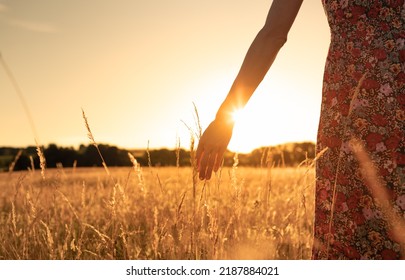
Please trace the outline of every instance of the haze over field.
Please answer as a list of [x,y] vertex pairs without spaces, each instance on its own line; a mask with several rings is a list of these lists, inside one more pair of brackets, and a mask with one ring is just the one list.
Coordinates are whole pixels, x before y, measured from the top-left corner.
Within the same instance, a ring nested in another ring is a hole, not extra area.
[[[189,146],[189,133],[182,121],[193,127],[193,101],[198,109],[202,127],[206,127],[212,119],[238,71],[249,45],[263,24],[271,2],[264,0],[252,1],[232,0],[195,2],[186,0],[158,1],[39,0],[35,1],[24,0],[12,1],[0,0],[0,53],[12,71],[24,95],[36,127],[40,144],[76,145],[88,142],[80,108],[85,111],[97,142],[109,143],[126,148],[145,148],[149,143],[150,147],[174,147],[178,136],[183,147]],[[281,51],[273,67],[246,108],[245,115],[237,125],[230,148],[244,153],[256,147],[288,142],[315,141],[318,122],[323,70],[329,39],[329,32],[321,1],[305,1],[290,33],[288,42]],[[0,146],[20,146],[35,145],[34,137],[20,101],[4,68],[0,67],[0,142]]]

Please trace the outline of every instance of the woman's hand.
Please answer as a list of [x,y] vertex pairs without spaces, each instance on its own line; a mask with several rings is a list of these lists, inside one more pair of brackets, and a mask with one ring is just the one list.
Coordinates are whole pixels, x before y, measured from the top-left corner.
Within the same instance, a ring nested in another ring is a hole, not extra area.
[[199,142],[196,155],[197,157],[197,163],[199,174],[199,178],[202,180],[207,179],[208,181],[211,177],[212,171],[217,172],[222,162],[224,153],[225,152],[230,141],[232,135],[233,127],[234,123],[227,120],[220,120],[216,119],[209,125],[202,135]]

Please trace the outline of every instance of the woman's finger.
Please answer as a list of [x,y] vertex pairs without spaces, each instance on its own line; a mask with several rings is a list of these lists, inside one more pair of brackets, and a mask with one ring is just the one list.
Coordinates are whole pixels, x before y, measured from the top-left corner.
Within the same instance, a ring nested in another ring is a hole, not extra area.
[[217,172],[222,163],[223,159],[223,156],[226,149],[226,147],[222,148],[221,147],[218,153],[217,153],[214,166],[213,171],[216,172]]
[[200,143],[197,148],[196,154],[196,158],[197,162],[196,161],[197,166],[197,170],[200,171],[201,161],[204,151],[204,146],[200,141]]
[[206,174],[208,163],[210,159],[211,155],[211,153],[207,151],[204,151],[201,156],[201,158],[199,166],[199,178],[202,180],[206,179]]
[[205,179],[208,180],[211,178],[212,173],[216,159],[217,155],[217,152],[214,152],[210,154],[210,157],[208,161],[207,162],[206,172],[205,175]]

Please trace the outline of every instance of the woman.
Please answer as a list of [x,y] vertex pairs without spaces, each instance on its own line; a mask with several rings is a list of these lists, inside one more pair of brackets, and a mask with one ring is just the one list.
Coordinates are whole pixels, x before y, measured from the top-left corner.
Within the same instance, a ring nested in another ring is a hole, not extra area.
[[[405,130],[405,86],[405,7],[404,0],[373,0],[367,1],[323,0],[331,32],[331,42],[324,73],[321,113],[318,131],[317,149],[324,152],[317,161],[316,200],[313,259],[396,259],[405,258],[405,229],[404,225],[405,211]],[[264,25],[251,45],[239,72],[226,98],[220,107],[214,120],[203,133],[197,149],[197,158],[200,179],[210,179],[212,173],[219,169],[223,156],[231,137],[234,124],[229,116],[232,111],[245,105],[271,66],[279,50],[286,41],[288,32],[302,4],[302,0],[274,0]]]

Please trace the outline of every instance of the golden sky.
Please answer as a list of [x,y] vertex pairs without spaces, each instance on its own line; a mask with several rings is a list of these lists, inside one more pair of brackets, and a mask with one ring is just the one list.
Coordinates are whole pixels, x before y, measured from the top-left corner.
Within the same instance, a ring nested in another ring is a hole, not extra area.
[[[85,111],[96,141],[128,148],[146,148],[148,144],[153,148],[163,147],[174,148],[178,137],[183,147],[188,147],[190,136],[184,122],[194,128],[193,103],[197,106],[203,128],[209,124],[230,87],[251,42],[264,23],[271,1],[267,0],[208,0],[204,1],[182,0],[57,0],[0,0],[0,52],[16,78],[32,115],[40,143],[46,145],[50,143],[67,146],[89,143],[80,108]],[[306,0],[303,5],[286,43],[272,68],[244,110],[245,117],[236,125],[230,149],[245,152],[257,147],[294,141],[315,141],[320,107],[323,68],[329,41],[329,30],[320,0]],[[9,78],[1,66],[0,76],[0,146],[20,146],[35,145],[34,137],[23,108]]]

